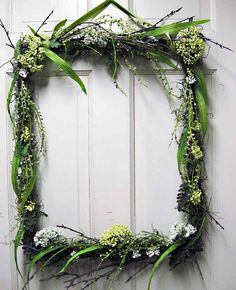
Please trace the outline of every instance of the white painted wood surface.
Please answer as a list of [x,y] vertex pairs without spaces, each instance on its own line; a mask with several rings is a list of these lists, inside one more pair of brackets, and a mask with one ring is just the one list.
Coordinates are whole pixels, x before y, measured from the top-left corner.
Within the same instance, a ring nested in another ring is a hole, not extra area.
[[[144,66],[138,77],[123,69],[119,76],[119,82],[126,95],[116,89],[104,66],[91,60],[77,63],[75,67],[88,88],[88,97],[82,94],[79,87],[61,73],[53,72],[48,76],[38,76],[37,83],[36,98],[43,114],[46,128],[48,149],[47,158],[42,161],[40,180],[38,184],[48,217],[42,220],[42,225],[52,226],[62,223],[81,229],[89,234],[98,236],[113,223],[124,223],[131,226],[134,230],[149,229],[153,226],[165,231],[180,217],[175,207],[176,194],[179,183],[176,162],[176,145],[168,147],[174,118],[170,113],[167,99],[155,73]],[[236,235],[235,221],[236,217],[234,190],[236,186],[235,171],[236,157],[235,117],[236,97],[235,99],[236,55],[213,46],[207,59],[208,69],[217,69],[215,73],[209,72],[208,81],[210,89],[209,105],[212,115],[208,146],[209,193],[212,197],[212,205],[222,218],[221,223],[226,227],[224,232],[214,227],[209,227],[209,236],[206,241],[207,250],[200,260],[201,267],[204,272],[204,282],[200,277],[196,268],[190,265],[184,269],[169,272],[167,264],[158,271],[151,289],[202,290],[236,290],[236,280],[234,271]],[[9,67],[5,66],[0,71],[0,170],[1,174],[0,191],[1,196],[0,213],[0,290],[20,290],[21,283],[16,274],[9,243],[13,237],[15,205],[10,182],[11,136],[5,106],[6,95],[11,77],[5,73]],[[235,24],[236,2],[232,0],[181,0],[163,1],[122,0],[121,3],[139,15],[151,21],[161,17],[173,9],[183,6],[183,10],[174,20],[193,15],[202,18],[212,18],[205,31],[207,35],[235,49]],[[73,20],[101,2],[93,0],[48,1],[24,0],[0,0],[0,16],[10,29],[12,38],[16,41],[22,31],[27,32],[27,24],[37,28],[47,14],[54,8],[54,14],[49,23],[48,30],[60,19]],[[148,275],[144,272],[135,282],[124,286],[124,274],[113,289],[146,289]],[[31,285],[31,290],[63,290],[63,284],[57,281],[42,283],[36,280]],[[7,61],[13,52],[4,46],[6,39],[4,33],[0,30],[0,63]],[[181,75],[170,72],[169,77],[174,86]],[[121,18],[113,7],[106,11]],[[138,80],[141,76],[147,86],[141,85]],[[102,284],[95,289],[106,289]]]

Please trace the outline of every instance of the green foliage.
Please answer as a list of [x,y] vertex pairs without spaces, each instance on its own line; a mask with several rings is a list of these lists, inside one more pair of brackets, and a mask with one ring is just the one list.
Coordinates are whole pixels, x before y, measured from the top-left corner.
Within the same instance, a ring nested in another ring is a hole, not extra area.
[[101,248],[99,245],[94,245],[96,246],[91,246],[77,252],[71,257],[68,259],[64,266],[60,269],[59,273],[63,273],[66,269],[74,260],[82,255],[92,252],[96,251]]
[[205,135],[207,131],[208,127],[208,118],[206,104],[204,97],[202,93],[198,87],[195,91],[197,103],[198,104],[198,108],[199,120],[200,122],[203,135]]
[[[78,257],[95,260],[99,262],[95,277],[88,281],[92,283],[84,286],[88,287],[103,277],[110,278],[110,287],[125,265],[142,262],[153,265],[148,284],[149,290],[155,272],[163,261],[171,255],[171,265],[176,265],[193,256],[198,251],[202,249],[202,235],[207,221],[206,214],[208,209],[205,193],[203,189],[204,139],[208,126],[208,118],[206,105],[207,93],[207,88],[204,74],[201,67],[201,63],[205,45],[201,32],[196,26],[208,22],[208,20],[200,20],[189,22],[174,23],[160,26],[147,23],[113,0],[106,0],[90,11],[66,27],[67,20],[62,20],[55,26],[51,35],[38,34],[34,29],[30,27],[32,34],[22,36],[17,43],[14,55],[14,75],[7,99],[7,107],[12,123],[14,143],[14,153],[12,163],[12,185],[17,197],[18,217],[17,215],[18,230],[14,243],[14,253],[17,270],[20,272],[17,259],[17,249],[21,244],[25,252],[30,258],[28,269],[28,280],[34,277],[36,273],[46,267],[59,261],[64,264],[56,275],[63,275],[68,266],[76,261]],[[111,76],[119,89],[117,81],[118,68],[125,65],[135,74],[139,73],[135,65],[135,57],[143,57],[148,61],[159,76],[169,100],[177,98],[180,106],[175,110],[176,120],[172,140],[175,136],[178,144],[177,160],[179,172],[182,180],[177,196],[178,210],[186,213],[188,223],[185,227],[180,225],[181,232],[172,237],[168,234],[164,235],[155,230],[148,232],[143,231],[136,235],[125,225],[114,225],[103,234],[100,239],[88,237],[81,233],[74,239],[61,238],[53,230],[47,229],[44,234],[45,243],[37,243],[37,239],[44,229],[38,232],[38,223],[40,216],[45,215],[35,187],[38,178],[37,169],[41,158],[45,153],[45,130],[41,113],[34,100],[34,94],[32,80],[33,74],[42,70],[44,66],[45,56],[52,61],[80,86],[84,93],[87,94],[85,86],[70,64],[64,59],[76,59],[80,57],[98,54],[111,70]],[[166,65],[172,69],[177,69],[177,63],[184,73],[180,95],[175,95],[166,74]],[[127,15],[132,23],[106,16],[94,20],[110,3]],[[113,268],[105,274],[101,274],[103,262],[109,262]],[[33,269],[37,264],[36,271],[32,274]],[[183,130],[178,138],[179,129]],[[12,101],[14,108],[10,109]]]
[[70,64],[63,59],[52,51],[45,47],[43,49],[44,54],[50,59],[58,65],[68,76],[78,83],[81,88],[84,92],[86,95],[87,93],[85,86],[80,78],[77,74],[72,68]]
[[142,37],[140,38],[151,36],[158,37],[162,36],[166,34],[175,35],[180,31],[191,27],[209,22],[208,18],[203,20],[198,20],[190,22],[178,23],[167,24],[157,28],[151,30],[137,35],[139,36],[137,37]]
[[180,185],[177,196],[178,211],[184,211],[188,202],[189,198],[190,190],[190,186],[188,182],[184,182]]

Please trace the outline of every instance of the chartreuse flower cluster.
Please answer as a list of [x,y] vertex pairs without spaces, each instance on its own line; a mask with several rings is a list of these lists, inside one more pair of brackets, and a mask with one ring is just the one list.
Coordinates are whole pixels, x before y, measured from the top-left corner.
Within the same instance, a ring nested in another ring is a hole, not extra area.
[[200,29],[196,27],[191,27],[186,30],[178,32],[177,39],[176,38],[175,44],[177,53],[182,56],[183,62],[187,65],[192,65],[196,63],[202,56],[204,52],[205,48],[205,44],[204,40],[200,37],[201,33]]
[[115,247],[119,244],[132,242],[133,236],[132,232],[129,227],[125,225],[115,224],[109,229],[105,231],[101,237],[100,242],[101,244],[105,246]]
[[44,56],[41,38],[32,34],[29,34],[22,37],[21,40],[20,53],[17,57],[17,61],[20,63],[21,67],[27,71],[32,73],[41,71],[43,68],[42,62],[44,58]]

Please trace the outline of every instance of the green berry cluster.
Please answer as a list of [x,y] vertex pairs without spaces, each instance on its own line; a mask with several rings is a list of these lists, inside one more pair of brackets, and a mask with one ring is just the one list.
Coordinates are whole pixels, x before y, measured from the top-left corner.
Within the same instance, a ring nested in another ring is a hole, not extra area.
[[107,246],[114,247],[125,242],[129,243],[133,238],[133,236],[132,232],[128,226],[119,224],[114,224],[116,225],[112,225],[110,229],[106,230],[102,235],[100,239],[100,244]]
[[22,43],[20,47],[20,53],[17,58],[18,62],[21,64],[22,68],[23,68],[31,72],[38,72],[42,70],[44,65],[40,64],[44,58],[44,56],[41,39],[35,35],[29,34],[30,35],[25,35],[22,39]]
[[177,37],[175,43],[176,50],[179,55],[183,58],[183,62],[188,65],[191,65],[197,62],[202,56],[204,52],[205,48],[205,44],[204,40],[200,37],[201,30],[197,27],[193,27],[186,30],[182,31],[180,31],[177,35]]

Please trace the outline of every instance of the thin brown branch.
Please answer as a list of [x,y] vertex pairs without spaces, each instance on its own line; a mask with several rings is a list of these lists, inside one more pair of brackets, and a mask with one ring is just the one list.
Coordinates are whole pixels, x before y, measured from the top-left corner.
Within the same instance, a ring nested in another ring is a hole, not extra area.
[[216,224],[217,225],[223,230],[225,229],[216,219],[215,217],[214,219],[214,217],[208,210],[207,213],[210,217]]
[[195,254],[194,255],[194,259],[198,269],[200,275],[202,279],[203,281],[204,279],[204,277],[199,264],[197,258]]
[[192,17],[188,17],[180,20],[181,21],[179,21],[175,23],[180,23],[188,21],[194,21],[192,20],[196,17],[194,16],[190,16]]
[[181,7],[177,9],[172,11],[168,14],[162,18],[157,22],[153,25],[156,26],[162,22],[173,16],[173,15],[177,13],[181,10],[182,10],[183,7]]
[[202,34],[199,36],[201,36],[203,40],[210,42],[218,46],[222,49],[225,49],[230,51],[233,52],[233,50],[232,49],[221,44],[215,41],[214,41],[211,39],[207,37]]
[[53,9],[50,13],[45,19],[36,31],[36,35],[42,27],[47,24],[47,21],[54,12]]
[[10,37],[9,32],[6,28],[4,24],[0,18],[0,25],[3,29],[6,34],[7,38],[8,38],[9,44],[5,44],[8,46],[14,49],[15,49],[15,47],[12,42]]
[[87,236],[83,233],[72,228],[66,226],[62,224],[63,225],[55,225],[60,228],[66,229],[75,233],[82,237],[83,237],[94,242],[98,242],[99,241],[95,238],[92,238]]

